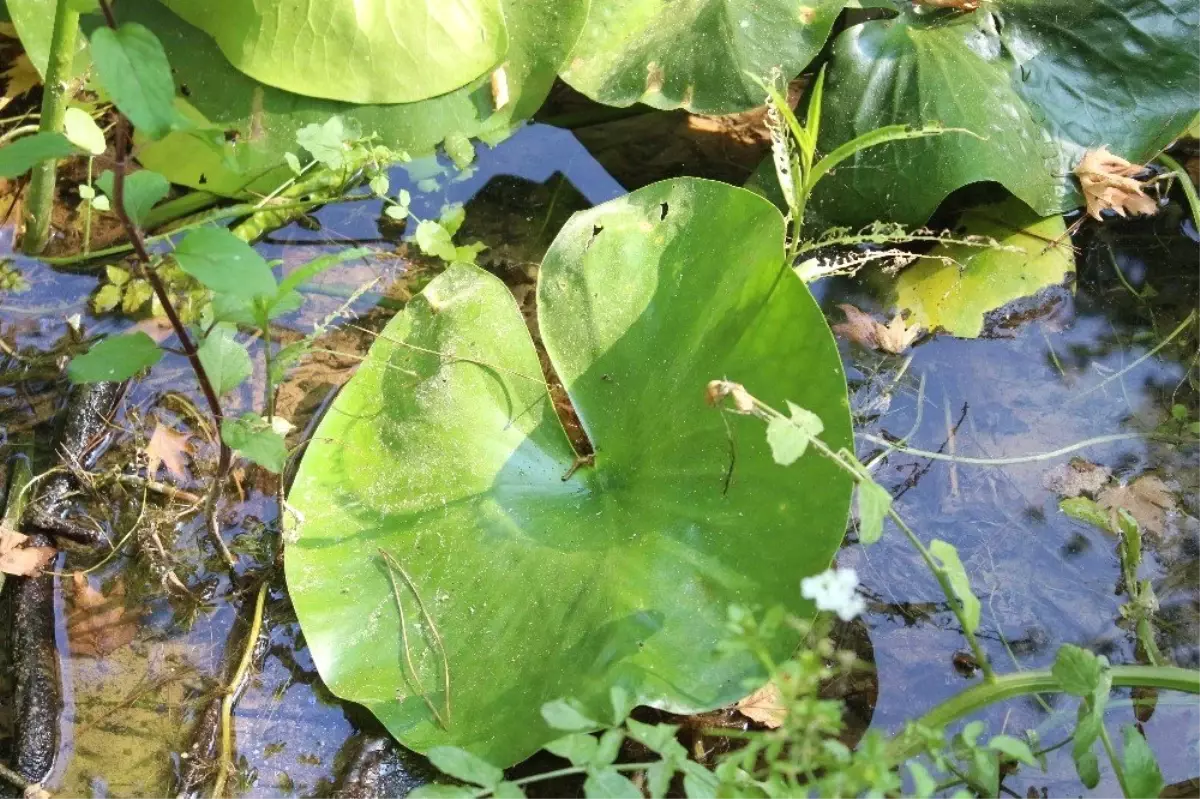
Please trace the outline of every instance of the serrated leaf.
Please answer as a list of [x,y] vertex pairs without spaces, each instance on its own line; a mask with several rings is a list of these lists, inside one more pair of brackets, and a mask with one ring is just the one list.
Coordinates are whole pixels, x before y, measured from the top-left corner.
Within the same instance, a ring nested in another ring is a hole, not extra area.
[[123,291],[121,285],[108,284],[101,287],[92,300],[92,308],[95,313],[104,313],[112,310],[121,302]]
[[106,276],[110,283],[117,286],[121,286],[130,280],[130,272],[120,267],[109,265],[106,268]]
[[102,155],[106,149],[106,142],[103,132],[89,113],[78,107],[68,107],[64,113],[63,124],[63,133],[70,142],[80,149],[93,156]]
[[1164,782],[1162,774],[1153,752],[1145,739],[1135,726],[1126,725],[1122,727],[1123,741],[1123,760],[1126,785],[1130,797],[1158,797],[1162,791]]
[[592,730],[604,726],[590,718],[566,701],[560,699],[545,703],[541,708],[541,715],[548,725],[555,729],[570,731],[577,731]]
[[22,137],[0,148],[0,178],[14,178],[24,174],[39,163],[47,159],[60,159],[77,153],[75,146],[62,134],[51,132],[41,132]]
[[991,737],[988,743],[988,747],[1007,756],[1012,759],[1030,766],[1038,766],[1039,764],[1030,747],[1025,741],[1012,736],[1002,734]]
[[276,293],[277,287],[275,279],[266,261],[249,245],[225,229],[213,227],[201,227],[186,234],[173,254],[181,269],[215,292],[224,293],[248,300],[258,297],[271,297]]
[[820,418],[811,412],[788,401],[787,406],[791,414],[790,419],[779,416],[772,417],[767,426],[767,437],[775,462],[781,465],[791,465],[803,455],[812,439],[820,434],[824,428]]
[[431,763],[442,772],[457,779],[490,789],[504,779],[503,771],[479,757],[459,747],[447,746],[438,746],[430,749],[426,754]]
[[124,313],[129,314],[135,313],[154,297],[154,289],[146,279],[136,278],[125,285],[121,306]]
[[146,333],[138,331],[134,333],[109,337],[96,344],[87,352],[72,359],[67,368],[68,376],[73,383],[87,383],[125,380],[158,362],[164,353]]
[[868,545],[875,543],[881,538],[883,531],[883,523],[892,505],[892,496],[884,487],[870,479],[866,479],[857,486],[857,500],[859,516],[859,539],[861,544]]
[[143,135],[156,140],[162,138],[172,131],[186,128],[190,126],[175,108],[175,89],[167,57],[157,37],[149,29],[138,23],[124,23],[118,28],[99,27],[91,35],[91,54],[99,79],[115,105]]
[[577,733],[557,739],[546,744],[545,749],[550,752],[569,761],[576,766],[585,766],[590,764],[595,756],[599,745],[598,739],[593,735],[586,733]]
[[199,349],[198,354],[204,368],[218,395],[224,395],[242,383],[252,373],[252,364],[246,348],[235,340],[236,330],[233,324],[223,323],[216,325],[205,338]]
[[619,772],[610,768],[589,772],[584,785],[585,796],[589,799],[639,799],[641,793],[638,789],[629,779]]
[[456,249],[453,243],[451,234],[440,223],[430,220],[422,220],[417,227],[415,238],[417,245],[424,254],[440,258],[450,263],[455,259]]
[[1103,667],[1103,663],[1095,654],[1072,644],[1064,644],[1059,648],[1052,669],[1052,674],[1064,691],[1075,696],[1085,697],[1090,695],[1100,686]]
[[939,568],[947,577],[961,605],[966,625],[970,632],[975,632],[978,628],[981,616],[981,607],[978,599],[971,590],[969,578],[954,546],[944,541],[935,539],[929,543],[929,551],[939,563]]
[[221,426],[222,440],[230,447],[252,462],[276,474],[281,473],[286,465],[288,453],[284,438],[271,428],[263,419],[252,413],[247,413],[236,419],[226,419]]
[[333,116],[321,124],[313,123],[305,126],[297,132],[296,141],[303,148],[318,162],[332,170],[338,170],[343,166],[348,149],[347,144],[359,138],[361,132],[352,128],[348,128],[345,119],[340,116]]

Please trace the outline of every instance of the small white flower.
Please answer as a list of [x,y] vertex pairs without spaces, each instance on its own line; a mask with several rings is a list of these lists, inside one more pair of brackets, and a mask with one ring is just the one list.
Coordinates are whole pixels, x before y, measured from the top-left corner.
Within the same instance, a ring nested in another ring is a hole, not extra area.
[[856,572],[852,567],[844,569],[830,569],[812,577],[804,578],[801,582],[801,593],[804,598],[814,600],[819,610],[834,611],[842,621],[849,621],[866,611],[865,601],[856,591],[858,580]]

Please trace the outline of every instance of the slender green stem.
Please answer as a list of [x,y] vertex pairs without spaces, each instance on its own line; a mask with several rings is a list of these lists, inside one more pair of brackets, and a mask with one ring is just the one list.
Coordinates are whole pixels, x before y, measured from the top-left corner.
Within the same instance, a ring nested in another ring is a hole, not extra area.
[[1188,202],[1195,227],[1200,231],[1200,195],[1186,170],[1172,157],[1163,152],[1158,156],[1157,160],[1177,175]]
[[[1037,670],[997,676],[994,681],[975,685],[940,703],[916,721],[917,725],[933,729],[939,729],[990,705],[1016,697],[1033,694],[1062,692],[1061,685],[1049,670]],[[1112,683],[1114,687],[1153,687],[1200,695],[1200,671],[1169,666],[1163,667],[1136,665],[1125,665],[1111,667]],[[892,741],[892,753],[899,761],[919,752],[920,745],[901,736]]]
[[1119,758],[1113,746],[1105,724],[1101,723],[1100,726],[1099,736],[1107,754],[1124,796],[1133,799],[1126,782],[1124,771]]
[[[512,781],[512,784],[521,786],[567,776],[583,775],[588,771],[587,767],[573,766],[528,776]],[[620,772],[640,771],[646,769],[658,761],[612,764],[609,769]],[[482,789],[475,793],[474,797],[486,797],[492,795],[492,789]]]
[[1143,440],[1146,436],[1136,433],[1104,435],[1078,442],[1056,450],[1029,455],[1000,458],[978,458],[946,454],[909,447],[900,443],[866,433],[858,433],[859,437],[867,441],[892,448],[900,452],[927,459],[982,466],[999,466],[1021,464],[1054,459],[1085,448],[1126,440]]
[[[57,0],[48,66],[45,78],[39,130],[43,132],[61,132],[69,95],[69,89],[79,27],[79,14],[68,0]],[[55,190],[57,169],[57,159],[49,158],[35,166],[31,178],[29,197],[29,217],[22,248],[28,255],[38,255],[48,242]]]

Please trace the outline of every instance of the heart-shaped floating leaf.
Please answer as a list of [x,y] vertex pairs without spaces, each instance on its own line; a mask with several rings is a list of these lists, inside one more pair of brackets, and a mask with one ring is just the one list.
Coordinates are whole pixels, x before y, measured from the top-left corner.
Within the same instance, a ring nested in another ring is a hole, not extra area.
[[788,78],[801,71],[819,52],[847,0],[812,0],[803,4],[787,0],[701,0],[684,3],[665,3],[660,0],[607,0],[593,3],[586,22],[563,76],[574,88],[603,103],[624,107],[639,102],[663,109],[685,108],[698,113],[721,114],[742,111],[765,103],[765,93],[756,81],[768,79],[773,68],[780,68]]
[[861,152],[818,185],[813,208],[822,217],[837,224],[862,225],[877,219],[922,224],[951,191],[975,181],[998,181],[1043,217],[1083,205],[1070,173],[1086,149],[1104,146],[1136,163],[1143,163],[1188,127],[1198,110],[1196,87],[1200,76],[1200,6],[1192,0],[1037,0],[992,0],[973,12],[907,7],[894,19],[870,21],[846,31],[837,39],[827,77],[820,143],[823,151],[883,125],[940,123],[969,130],[981,136],[950,135],[896,142]]
[[359,103],[404,103],[422,100],[457,89],[494,67],[506,53],[507,41],[500,0],[255,0],[162,0],[180,16],[212,35],[228,60],[241,71],[263,83],[298,94]]
[[[319,672],[334,693],[368,706],[404,744],[419,751],[438,745],[460,746],[501,766],[516,762],[558,736],[539,712],[545,702],[570,697],[588,718],[609,718],[613,685],[641,703],[689,713],[737,700],[758,668],[750,659],[717,653],[730,604],[812,611],[797,591],[800,578],[825,570],[843,535],[851,485],[834,466],[811,452],[786,469],[774,463],[759,420],[725,415],[705,403],[705,386],[714,376],[738,380],[769,403],[795,402],[819,415],[832,448],[850,445],[851,432],[844,377],[832,337],[811,294],[785,265],[783,219],[767,201],[742,189],[694,178],[662,182],[572,217],[541,265],[538,321],[547,352],[596,451],[594,464],[580,466],[549,398],[535,351],[517,306],[501,282],[473,266],[452,266],[389,324],[312,439],[289,498],[298,519],[285,555],[289,590]],[[784,631],[771,645],[783,657],[797,641]]]
[[201,127],[212,125],[227,130],[232,141],[221,151],[187,133],[176,133],[159,142],[139,142],[138,157],[142,164],[167,176],[172,182],[227,196],[240,196],[248,192],[268,192],[293,175],[283,163],[284,153],[297,150],[296,133],[309,123],[324,124],[335,114],[356,123],[365,135],[376,134],[378,143],[416,157],[430,154],[449,135],[477,136],[506,129],[511,123],[531,117],[542,103],[568,50],[578,33],[586,11],[586,0],[504,0],[510,46],[496,87],[486,78],[444,95],[414,103],[386,105],[358,105],[308,97],[261,84],[232,67],[211,39],[153,0],[122,0],[122,19],[135,19],[153,30],[161,40],[173,68],[184,112]]

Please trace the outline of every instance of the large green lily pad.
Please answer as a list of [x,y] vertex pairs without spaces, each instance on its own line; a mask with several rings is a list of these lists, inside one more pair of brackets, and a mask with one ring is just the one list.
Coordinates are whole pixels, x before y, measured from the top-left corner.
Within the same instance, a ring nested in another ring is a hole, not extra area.
[[1074,251],[1061,214],[1041,219],[1020,201],[1010,198],[999,203],[971,209],[963,214],[956,228],[962,234],[996,240],[998,248],[982,248],[960,244],[942,244],[899,274],[895,282],[898,309],[908,312],[907,324],[930,330],[941,329],[957,337],[974,338],[983,333],[986,314],[1016,300],[1034,295],[1045,288],[1061,285],[1075,274]]
[[[520,760],[557,735],[538,714],[545,701],[576,698],[594,718],[609,718],[609,688],[620,684],[639,702],[684,713],[712,708],[744,696],[746,678],[760,675],[752,660],[717,653],[728,608],[733,603],[811,613],[799,594],[799,579],[826,569],[844,531],[851,484],[816,453],[785,469],[773,463],[759,420],[726,416],[705,404],[705,386],[715,376],[741,381],[767,402],[793,401],[820,414],[831,447],[849,446],[851,432],[844,377],[833,339],[808,289],[784,265],[783,218],[768,202],[742,189],[693,178],[659,183],[572,217],[541,265],[538,292],[540,328],[548,353],[595,448],[595,464],[580,467],[547,394],[536,353],[512,296],[497,279],[474,267],[453,267],[433,281],[384,331],[357,375],[345,386],[311,441],[288,501],[298,512],[285,557],[289,590],[316,665],[334,693],[368,706],[402,743],[420,752],[439,743],[463,746],[502,766]],[[412,591],[399,581],[409,646],[426,698],[450,723],[443,729],[406,675],[397,604],[379,549],[401,562],[441,636],[449,662],[451,700],[447,703],[439,657]],[[798,641],[783,631],[772,646],[783,657]]]
[[187,133],[172,134],[160,141],[142,143],[137,154],[142,164],[168,177],[172,182],[228,196],[269,191],[292,175],[282,161],[283,153],[296,150],[295,133],[309,123],[322,124],[335,114],[357,122],[365,134],[375,133],[380,143],[416,157],[429,154],[449,135],[477,136],[488,131],[497,131],[529,117],[540,107],[584,19],[587,0],[505,0],[510,45],[504,67],[509,99],[498,109],[487,77],[453,92],[419,102],[388,105],[360,105],[313,98],[266,86],[234,69],[210,38],[153,0],[122,0],[121,19],[133,19],[150,27],[162,40],[175,74],[185,112],[198,121],[228,129],[232,140],[221,154]]
[[507,46],[501,0],[229,0],[161,0],[184,19],[213,36],[227,59],[239,70],[265,84],[303,95],[357,103],[415,102],[458,89],[501,62]]
[[742,111],[765,103],[765,94],[754,78],[767,79],[773,68],[780,67],[788,79],[802,70],[819,52],[846,0],[701,0],[666,2],[659,0],[608,0],[594,3],[562,77],[576,89],[604,104],[627,107],[638,101],[661,109],[685,108],[697,113],[720,114]]
[[1196,90],[1200,77],[1200,6],[1193,0],[991,0],[972,12],[915,10],[907,2],[895,19],[871,21],[850,29],[836,40],[827,80],[820,144],[824,151],[882,125],[940,123],[971,130],[983,139],[957,134],[897,142],[863,151],[818,185],[813,210],[835,224],[861,225],[877,219],[922,224],[951,191],[975,181],[998,181],[1043,217],[1083,205],[1070,172],[1085,150],[1103,145],[1132,161],[1143,163],[1188,127],[1200,104]]

